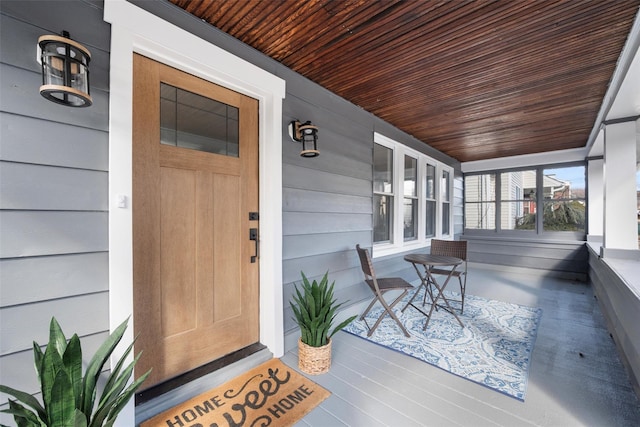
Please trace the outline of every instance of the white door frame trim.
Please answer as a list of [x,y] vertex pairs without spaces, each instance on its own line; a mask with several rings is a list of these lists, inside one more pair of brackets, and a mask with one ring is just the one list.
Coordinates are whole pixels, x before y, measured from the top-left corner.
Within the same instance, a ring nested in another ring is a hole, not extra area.
[[[257,99],[259,103],[260,237],[260,340],[277,358],[284,354],[282,267],[282,100],[285,96],[285,81],[250,63],[123,0],[109,0],[104,4],[104,19],[111,24],[109,151],[109,313],[111,330],[133,313],[133,272],[131,195],[132,187],[132,59],[135,52]],[[125,339],[130,343],[133,338],[132,319]],[[118,207],[118,199],[125,197],[126,207]]]

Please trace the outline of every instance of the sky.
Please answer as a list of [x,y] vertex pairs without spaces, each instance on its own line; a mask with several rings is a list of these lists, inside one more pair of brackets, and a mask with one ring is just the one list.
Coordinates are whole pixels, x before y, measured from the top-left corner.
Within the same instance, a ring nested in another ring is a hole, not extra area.
[[578,189],[585,189],[585,167],[581,166],[572,167],[553,169],[545,169],[544,172],[545,175],[551,175],[555,174],[558,179],[571,182],[571,188]]
[[[584,167],[571,167],[569,168],[549,169],[545,169],[544,174],[555,174],[557,178],[563,180],[567,181],[571,181],[573,188],[585,188]],[[637,191],[640,191],[640,170],[636,174],[636,187]]]

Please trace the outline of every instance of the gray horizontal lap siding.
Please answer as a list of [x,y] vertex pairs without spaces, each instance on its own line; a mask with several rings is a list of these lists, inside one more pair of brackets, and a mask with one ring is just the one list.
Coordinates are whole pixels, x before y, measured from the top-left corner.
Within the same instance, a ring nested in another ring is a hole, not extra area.
[[44,300],[63,299],[77,295],[104,292],[108,291],[108,252],[95,252],[93,253],[82,253],[44,256],[12,258],[0,260],[0,291],[3,306],[15,306],[38,302]]
[[[50,121],[44,119],[17,115],[0,112],[0,135],[2,135],[2,144],[0,148],[1,160],[22,163],[31,163],[39,165],[57,166],[65,168],[98,171],[108,171],[108,133],[91,129]],[[42,134],[42,127],[46,127],[46,139]],[[74,153],[73,157],[67,154]]]
[[332,103],[328,92],[319,89],[293,74],[289,78],[299,80],[296,85],[287,83],[288,92],[284,102],[284,120],[287,124],[292,119],[309,120],[319,127],[319,157],[311,159],[299,157],[300,144],[291,142],[286,133],[283,145],[283,280],[285,333],[295,330],[296,326],[293,320],[289,302],[294,291],[294,284],[301,283],[301,271],[311,280],[320,278],[328,271],[330,281],[335,281],[335,296],[341,301],[357,302],[367,295],[358,266],[355,250],[356,243],[371,246],[372,212],[372,131],[368,124],[370,117],[347,103]]
[[469,261],[480,264],[488,264],[545,270],[560,277],[579,280],[587,280],[588,266],[588,256],[585,242],[580,241],[570,242],[565,242],[550,240],[536,240],[497,238],[484,238],[479,236],[465,235],[462,237],[469,241],[468,256]]
[[[102,2],[88,1],[59,2],[35,1],[2,1],[0,6],[0,197],[0,315],[2,322],[0,337],[0,383],[33,393],[39,390],[33,366],[32,341],[46,345],[50,318],[55,315],[68,337],[77,332],[80,337],[87,362],[109,332],[108,255],[108,83],[110,28],[102,19]],[[78,109],[58,105],[40,97],[41,74],[36,58],[36,46],[39,35],[59,33],[63,29],[70,31],[72,37],[89,48],[92,54],[91,71],[91,93],[94,103],[90,108]],[[0,423],[11,423],[9,416],[2,414]],[[0,394],[0,402],[5,402],[7,396]]]
[[107,211],[107,196],[108,173],[104,171],[73,169],[56,166],[48,166],[11,162],[4,162],[0,174],[0,191],[3,195],[1,209],[41,210],[62,210]]
[[0,220],[2,224],[3,232],[0,238],[0,255],[4,258],[43,256],[62,254],[72,254],[86,252],[106,251],[108,247],[108,214],[104,212],[50,211],[35,211],[14,210],[10,211],[0,211]]

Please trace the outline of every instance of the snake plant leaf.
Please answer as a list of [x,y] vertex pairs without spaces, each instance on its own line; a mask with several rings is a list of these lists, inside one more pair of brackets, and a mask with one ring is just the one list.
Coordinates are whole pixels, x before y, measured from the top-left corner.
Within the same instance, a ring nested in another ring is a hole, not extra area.
[[318,318],[323,320],[323,321],[329,318],[330,316],[330,312],[336,311],[335,310],[335,309],[328,305],[323,307],[322,307],[318,315]]
[[42,360],[44,356],[44,354],[39,344],[34,341],[33,342],[34,363],[38,378],[42,377],[41,376],[41,372]]
[[305,325],[309,325],[313,316],[306,305],[305,306],[303,302],[303,305],[301,305],[300,310],[301,316]]
[[322,295],[323,295],[323,298],[327,299],[331,299],[331,298],[333,287],[334,281],[329,287],[328,281],[328,277],[326,274],[321,280],[319,287]]
[[[135,357],[133,362],[128,365],[121,373],[117,372],[112,372],[108,381],[110,384],[109,388],[105,387],[94,416],[91,425],[97,427],[102,426],[103,422],[107,417],[110,411],[112,406],[125,388],[132,375],[134,366],[140,358],[141,353]],[[119,362],[123,361],[125,356],[123,356]],[[113,381],[112,378],[116,378]]]
[[295,296],[294,299],[298,302],[302,301],[303,299],[302,293],[300,291],[297,287],[296,285],[294,288],[294,289],[296,293],[297,299]]
[[[101,398],[99,402],[99,406],[103,404],[117,388],[115,384],[122,376],[127,375],[127,370],[133,370],[133,366],[139,358],[139,356],[134,359],[134,362],[129,365],[121,375],[120,373],[129,354],[132,351],[135,339],[127,348],[120,358],[116,364],[116,366],[112,368],[108,379],[103,389]],[[116,391],[116,393],[120,393],[125,386]],[[130,372],[128,375],[130,376]]]
[[308,303],[310,308],[312,308],[312,315],[315,317],[319,312],[321,308],[320,304],[322,300],[319,288],[316,281],[314,281],[311,287],[311,292],[312,293],[308,294],[309,301]]
[[49,418],[49,425],[58,427],[74,427],[75,417],[75,398],[73,394],[73,388],[71,380],[64,369],[60,369],[57,373],[51,389],[51,393],[49,402],[47,406],[47,410]]
[[309,329],[310,331],[311,337],[311,341],[310,345],[316,347],[319,345],[320,337],[317,332],[319,331],[320,319],[315,318],[310,325]]
[[28,393],[20,391],[4,385],[0,385],[0,392],[10,395],[14,397],[24,404],[32,408],[36,411],[37,416],[42,420],[46,420],[47,418],[45,410],[38,400],[32,395]]
[[9,399],[9,409],[2,410],[0,412],[5,413],[12,414],[18,426],[19,427],[46,427],[46,425],[38,415],[38,414],[28,409],[14,400]]
[[312,319],[316,317],[316,300],[314,295],[313,294],[314,290],[312,288],[310,293],[306,294],[305,297],[306,301],[305,302],[305,306],[310,318]]
[[79,408],[84,414],[92,414],[96,393],[96,385],[101,372],[104,365],[121,339],[127,327],[128,318],[118,326],[111,335],[107,338],[96,352],[88,365],[83,381],[83,399],[81,408]]
[[87,418],[84,413],[83,413],[78,409],[76,407],[74,414],[74,427],[87,427]]
[[345,320],[335,327],[333,331],[330,333],[328,337],[330,338],[337,332],[345,327],[353,321],[357,316],[358,315],[354,315]]
[[329,327],[330,329],[330,324],[326,322],[324,322],[322,326],[317,330],[317,333],[316,346],[322,346],[327,344],[327,334]]
[[63,355],[66,349],[67,341],[65,336],[59,324],[53,316],[50,323],[49,344],[53,344],[57,351],[59,355]]
[[44,353],[42,361],[40,381],[43,400],[45,411],[47,415],[46,419],[49,424],[52,421],[48,418],[52,412],[50,408],[52,402],[53,390],[58,372],[64,370],[64,365],[62,360],[62,356],[59,352],[55,339],[53,341],[49,341]]
[[337,310],[338,307],[332,307],[330,311],[326,315],[329,322],[333,322],[333,321],[335,318]]
[[[14,420],[16,421],[17,427],[32,427],[35,425],[30,421],[28,420],[18,416],[14,415]],[[10,427],[3,424],[0,424],[0,427]]]
[[149,370],[130,385],[118,398],[112,406],[107,419],[104,424],[104,427],[112,427],[118,415],[126,405],[133,395],[139,386],[144,382],[151,372],[151,370]]
[[292,303],[291,302],[291,307],[294,314],[294,316],[293,320],[297,322],[297,323],[301,325],[303,323],[301,314],[297,307]]
[[80,340],[77,334],[74,334],[67,345],[62,358],[65,369],[70,379],[74,396],[74,407],[78,409],[81,405],[82,393],[82,353]]
[[[96,414],[94,419],[95,423],[92,423],[90,427],[99,427],[105,425],[112,425],[113,421],[122,410],[133,395],[135,391],[146,379],[151,372],[151,369],[144,374],[130,385],[125,391],[119,391],[117,395],[113,395],[111,399],[107,402],[104,408],[100,408]],[[121,384],[125,385],[128,382],[130,375],[127,375],[126,381]],[[140,354],[136,357],[136,361],[140,358]],[[106,415],[106,419],[102,418]]]
[[305,272],[301,272],[302,280],[303,278],[302,285],[304,287],[309,287],[310,285],[310,283],[308,279],[304,273]]

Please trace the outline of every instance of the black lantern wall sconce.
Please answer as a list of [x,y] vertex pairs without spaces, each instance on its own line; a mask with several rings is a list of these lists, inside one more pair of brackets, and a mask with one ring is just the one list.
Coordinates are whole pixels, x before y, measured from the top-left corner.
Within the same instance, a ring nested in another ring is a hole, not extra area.
[[63,31],[62,36],[56,35],[45,35],[38,38],[39,61],[42,67],[42,85],[39,92],[43,97],[59,104],[74,107],[87,107],[92,105],[89,86],[89,64],[91,57],[89,50],[82,45],[70,39],[68,31]]
[[293,141],[302,143],[302,151],[300,152],[300,156],[310,158],[319,156],[319,152],[317,148],[318,130],[318,126],[313,125],[309,120],[302,124],[300,121],[296,120],[289,123],[289,135]]

